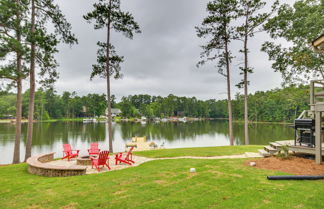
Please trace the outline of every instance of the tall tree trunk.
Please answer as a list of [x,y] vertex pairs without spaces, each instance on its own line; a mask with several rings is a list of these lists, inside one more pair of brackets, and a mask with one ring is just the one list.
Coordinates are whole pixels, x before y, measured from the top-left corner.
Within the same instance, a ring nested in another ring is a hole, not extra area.
[[[19,163],[20,161],[20,149],[21,129],[22,108],[22,74],[21,76],[22,70],[22,58],[21,53],[18,49],[16,54],[17,56],[17,82],[16,80],[17,85],[17,89],[16,110],[16,127],[15,140],[14,151],[13,160],[13,164]],[[20,28],[20,14],[21,13],[17,12],[17,19],[19,23],[16,33],[17,40],[20,44],[21,40],[21,32],[19,26]],[[20,4],[19,0],[16,0],[17,4]]]
[[247,31],[246,32],[244,42],[244,122],[245,140],[245,144],[248,145],[249,143],[249,134],[248,129],[249,125],[248,114],[248,50],[247,46],[248,42],[248,38]]
[[[30,88],[29,103],[28,122],[27,139],[26,146],[25,161],[31,156],[32,142],[33,129],[34,111],[35,88],[35,57],[36,45],[34,40],[32,40],[31,45],[30,75]],[[30,1],[32,5],[31,18],[31,33],[34,34],[35,32],[35,15],[36,17],[35,10],[35,0]]]
[[228,41],[226,41],[225,46],[225,51],[226,69],[227,86],[228,104],[228,113],[229,127],[230,146],[234,145],[233,125],[232,116],[232,111],[231,96],[231,92],[230,75],[230,65],[228,45]]
[[[17,79],[17,91],[16,110],[16,127],[15,140],[14,149],[13,164],[19,163],[20,161],[20,147],[21,131],[21,127],[22,109],[22,83],[20,75],[19,75]],[[17,54],[17,72],[20,73],[21,71],[21,56]]]
[[[107,26],[107,49],[106,54],[107,58],[106,63],[106,69],[107,79],[106,77],[107,83],[107,98],[108,120],[108,126],[109,144],[109,152],[112,153],[113,153],[113,143],[112,124],[112,120],[111,107],[111,103],[110,84],[110,58],[109,60],[110,52],[110,48],[109,50],[110,42],[110,27],[111,23],[110,18],[110,14],[109,14]],[[111,0],[109,0],[109,8],[111,8]]]

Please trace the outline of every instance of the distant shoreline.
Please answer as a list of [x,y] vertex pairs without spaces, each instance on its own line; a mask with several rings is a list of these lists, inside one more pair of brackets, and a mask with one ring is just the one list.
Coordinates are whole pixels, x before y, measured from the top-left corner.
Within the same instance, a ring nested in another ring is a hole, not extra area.
[[[7,123],[15,123],[11,121],[16,120],[14,119],[0,119],[0,124]],[[23,119],[22,122],[22,123],[26,123],[29,121],[27,119]]]
[[[64,118],[62,119],[54,119],[38,121],[36,119],[34,122],[42,123],[55,122],[82,122],[84,118]],[[294,123],[292,122],[287,122],[283,121],[281,122],[261,121],[249,121],[250,124],[276,124],[289,125]],[[188,122],[195,121],[215,120],[228,120],[228,118],[198,118],[195,120],[188,120]],[[121,120],[120,118],[117,119],[113,121],[116,122],[137,122],[141,120],[139,119],[133,118],[125,119]],[[14,124],[14,119],[0,119],[0,124]],[[244,121],[242,120],[235,120],[232,122],[237,123],[244,123]],[[23,123],[27,123],[28,121],[27,119],[23,119],[22,122]],[[179,121],[170,120],[167,122],[177,122]],[[103,121],[106,119],[99,119],[99,121]]]
[[[294,124],[294,122],[281,121],[275,122],[277,121],[249,121],[249,124],[275,124],[290,125]],[[234,123],[244,123],[244,120],[233,120]],[[216,118],[213,120],[228,120],[228,118]]]

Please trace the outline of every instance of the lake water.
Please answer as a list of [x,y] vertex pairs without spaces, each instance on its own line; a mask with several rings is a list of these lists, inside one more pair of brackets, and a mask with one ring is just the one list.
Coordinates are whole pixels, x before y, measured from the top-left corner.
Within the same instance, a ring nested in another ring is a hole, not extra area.
[[[163,144],[165,148],[197,147],[229,145],[228,128],[228,123],[225,121],[215,120],[213,121],[202,121],[182,123],[183,122],[175,123],[171,122],[163,123],[149,123],[145,124],[126,122],[128,123],[117,123],[113,124],[113,131],[114,139],[113,144],[114,148],[114,152],[124,151],[126,142],[130,140],[132,136],[147,136],[148,139],[154,141],[159,146]],[[108,127],[106,123],[86,124],[79,122],[56,122],[52,123],[34,123],[34,129],[32,155],[50,152],[56,152],[55,157],[62,157],[62,143],[70,143],[74,149],[80,149],[81,155],[85,155],[90,143],[93,142],[99,142],[100,149],[108,149],[108,136],[107,131]],[[269,142],[279,140],[288,140],[293,139],[294,133],[292,128],[287,125],[273,124],[251,124],[249,129],[250,133],[250,144],[266,144]],[[15,134],[15,126],[11,124],[0,124],[0,164],[7,164],[12,162]],[[244,128],[243,123],[234,123],[235,144],[238,145],[244,144]],[[23,124],[22,128],[21,155],[21,160],[23,160],[25,149],[25,142],[27,130],[27,124]]]

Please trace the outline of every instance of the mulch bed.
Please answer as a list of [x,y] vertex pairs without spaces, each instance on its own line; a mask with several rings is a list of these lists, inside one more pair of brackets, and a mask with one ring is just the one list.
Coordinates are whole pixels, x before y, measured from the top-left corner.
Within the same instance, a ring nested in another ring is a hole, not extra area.
[[292,156],[288,159],[284,159],[276,157],[263,158],[259,159],[251,160],[245,162],[245,165],[250,166],[249,163],[252,162],[256,162],[256,168],[271,170],[275,170],[289,173],[299,175],[324,175],[324,164],[322,163],[321,165],[317,165],[314,160],[306,159],[305,158]]

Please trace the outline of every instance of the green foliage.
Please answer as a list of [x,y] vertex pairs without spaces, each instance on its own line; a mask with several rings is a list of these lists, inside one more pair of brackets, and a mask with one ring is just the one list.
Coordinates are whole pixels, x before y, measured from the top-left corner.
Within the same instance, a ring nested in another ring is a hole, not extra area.
[[309,44],[320,35],[323,34],[324,17],[324,6],[322,0],[297,0],[292,7],[286,3],[279,7],[278,13],[275,17],[271,18],[265,26],[265,28],[272,38],[277,39],[282,38],[289,42],[285,45],[267,41],[263,45],[262,50],[268,53],[269,59],[270,60],[274,61],[272,67],[276,72],[280,72],[286,83],[303,82],[315,77],[324,79],[323,69],[324,57],[320,54],[314,52]]
[[15,115],[16,110],[15,106],[16,100],[16,95],[12,94],[9,94],[5,95],[1,95],[0,100],[0,117],[5,117],[7,115]]
[[110,42],[110,30],[112,29],[116,32],[120,32],[126,37],[132,39],[135,32],[136,33],[141,33],[139,26],[135,21],[133,16],[129,12],[125,12],[121,11],[120,4],[120,0],[99,0],[99,2],[93,5],[94,9],[82,17],[89,23],[94,22],[94,28],[95,30],[107,28],[108,32],[107,37],[107,42],[98,42],[97,44],[99,48],[97,52],[97,63],[92,66],[93,69],[91,75],[91,79],[96,76],[107,78],[107,73],[109,69],[109,75],[118,78],[122,77],[120,64],[124,61],[124,57],[117,55],[115,48]]
[[0,79],[5,79],[15,85],[19,79],[24,79],[28,75],[28,71],[25,66],[26,64],[25,62],[21,63],[21,69],[17,69],[17,60],[19,57],[20,61],[22,57],[26,56],[28,51],[26,42],[25,42],[27,34],[26,30],[27,24],[27,19],[28,1],[24,0],[15,1],[9,0],[1,0],[0,3],[0,59],[3,61],[0,66]]
[[89,113],[93,113],[93,115],[98,117],[102,115],[104,115],[105,111],[107,107],[107,103],[106,98],[104,94],[100,95],[96,94],[88,94],[85,101],[86,101],[87,110]]
[[[107,77],[106,68],[107,58],[106,53],[108,49],[107,48],[107,44],[102,42],[98,42],[97,44],[99,48],[97,52],[97,64],[92,65],[93,70],[90,77],[92,79],[96,76],[101,76],[99,77],[105,78]],[[115,80],[122,77],[120,64],[124,61],[124,57],[122,56],[118,56],[113,45],[110,44],[109,47],[110,56],[109,61],[110,76],[114,76]]]
[[289,157],[289,146],[287,145],[280,147],[280,150],[278,154],[277,153],[277,157],[284,159],[288,159]]
[[[62,42],[70,45],[78,43],[78,42],[75,36],[71,31],[72,29],[71,24],[67,20],[57,4],[55,4],[53,0],[34,0],[35,6],[37,13],[35,25],[35,32],[32,32],[30,23],[29,26],[27,40],[30,44],[33,44],[37,46],[37,51],[34,58],[31,54],[30,60],[35,59],[39,70],[39,75],[43,78],[39,81],[45,86],[51,86],[55,82],[59,75],[56,70],[58,64],[54,56],[58,52],[57,45]],[[50,25],[54,28],[54,32],[48,32],[48,25]]]
[[[100,116],[105,114],[106,106],[107,105],[105,95],[91,94],[84,96],[80,97],[74,92],[70,93],[65,91],[62,96],[57,94],[53,89],[44,90],[40,88],[36,91],[35,98],[35,105],[34,118],[38,120],[45,120],[63,118],[88,117]],[[12,93],[7,93],[0,96],[0,117],[7,115],[15,115],[15,109],[16,95]],[[28,114],[29,94],[29,89],[23,93],[23,117],[27,118]],[[84,107],[86,111],[83,111]]]
[[42,120],[47,121],[45,120],[50,120],[51,119],[47,111],[44,111],[42,118]]
[[[185,117],[218,118],[225,118],[228,116],[227,107],[227,100],[209,100],[203,101],[196,98],[178,97],[174,95],[170,95],[166,97],[145,95],[132,95],[134,96],[123,97],[119,103],[114,102],[114,108],[119,108],[122,112],[122,116],[130,118],[134,117],[145,116],[149,118],[158,117],[168,117],[172,116]],[[285,121],[289,122],[294,120],[304,110],[309,109],[308,105],[309,99],[309,86],[291,86],[283,89],[276,89],[264,92],[260,91],[249,95],[249,119],[252,121],[265,121],[280,122]],[[45,90],[37,89],[35,99],[35,118],[42,121],[47,113],[50,118],[56,119],[59,118],[90,117],[104,115],[107,106],[105,95],[94,94],[90,94],[80,97],[74,92],[64,92],[63,95],[59,95],[52,89]],[[15,111],[15,94],[3,92],[0,98],[0,115],[12,115]],[[244,116],[244,100],[243,95],[238,94],[233,101],[233,113],[236,120],[242,120]],[[28,111],[29,93],[28,89],[23,95],[23,116],[27,117]],[[83,112],[84,106],[86,111]]]
[[258,0],[239,0],[238,3],[237,14],[238,18],[242,20],[242,24],[236,27],[236,39],[237,39],[243,42],[243,47],[239,52],[244,53],[244,67],[240,67],[241,74],[245,74],[245,78],[237,85],[241,89],[244,85],[244,84],[248,85],[249,83],[247,79],[247,73],[253,73],[253,68],[248,66],[248,56],[249,52],[248,47],[248,43],[249,39],[254,37],[255,33],[263,31],[262,27],[263,25],[273,12],[276,10],[279,3],[278,0],[273,4],[270,12],[261,12],[267,4],[266,1]]
[[[257,121],[292,121],[299,116],[300,113],[304,110],[309,110],[308,102],[309,103],[309,86],[292,86],[287,88],[281,89],[276,89],[264,92],[257,92],[253,95],[249,95],[249,105],[250,107],[249,112],[249,116],[250,120]],[[243,99],[240,95],[234,102],[234,106],[237,106],[236,111],[234,111],[234,115],[240,117],[243,111]]]
[[[167,97],[158,97],[146,95],[135,95],[133,96],[123,97],[118,106],[122,111],[124,117],[135,117],[139,114],[149,117],[164,117],[175,116],[200,117],[204,118],[208,117],[213,118],[225,118],[228,116],[227,107],[227,100],[208,100],[204,101],[198,100],[194,97],[190,98],[171,95]],[[308,105],[309,99],[309,86],[292,86],[282,89],[276,89],[264,92],[257,92],[254,94],[249,95],[249,119],[253,121],[271,121],[275,122],[284,121],[292,121],[304,110],[309,109]],[[236,97],[233,101],[233,112],[235,120],[242,120],[244,117],[244,99],[243,95],[236,95]]]
[[195,97],[191,98],[183,97],[178,97],[174,95],[170,94],[169,96],[165,97],[145,95],[135,95],[122,98],[122,100],[118,105],[122,112],[123,116],[128,117],[135,117],[141,115],[143,115],[149,118],[156,117],[164,117],[177,116],[184,117],[182,116],[201,117],[209,117],[209,102],[205,102],[197,99]]
[[198,66],[204,65],[208,61],[212,61],[217,60],[218,72],[222,75],[227,76],[227,72],[224,68],[228,66],[232,59],[230,51],[228,47],[229,43],[236,37],[234,32],[235,28],[231,25],[237,17],[236,9],[237,5],[237,0],[213,0],[207,4],[207,11],[209,15],[204,19],[200,27],[196,27],[197,35],[198,37],[208,39],[207,43],[202,47],[201,60],[197,65]]

